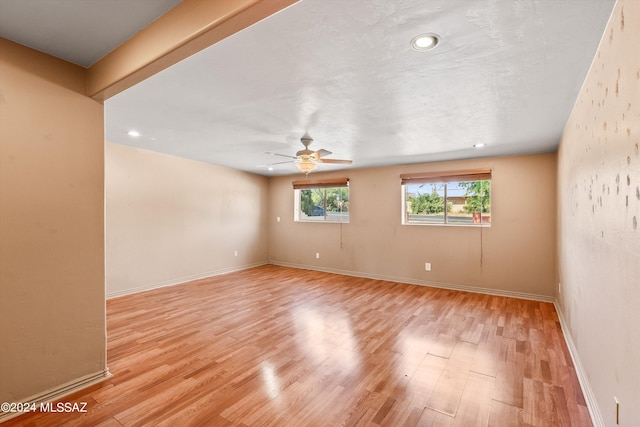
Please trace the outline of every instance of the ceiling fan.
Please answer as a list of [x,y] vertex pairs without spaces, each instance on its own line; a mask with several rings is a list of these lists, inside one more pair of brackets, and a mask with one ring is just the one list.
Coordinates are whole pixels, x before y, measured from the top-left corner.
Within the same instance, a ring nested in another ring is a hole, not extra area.
[[[305,148],[297,152],[295,156],[286,155],[272,152],[267,152],[267,154],[291,158],[296,167],[303,173],[307,174],[316,169],[319,164],[352,164],[352,160],[330,159],[324,158],[333,152],[323,149],[315,151],[308,148],[313,140],[311,137],[306,134],[300,139]],[[272,163],[271,165],[289,163],[289,161],[285,162]]]

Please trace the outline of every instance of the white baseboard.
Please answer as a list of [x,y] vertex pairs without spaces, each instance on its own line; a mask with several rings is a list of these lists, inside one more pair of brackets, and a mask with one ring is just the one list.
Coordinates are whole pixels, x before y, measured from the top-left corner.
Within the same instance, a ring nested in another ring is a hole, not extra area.
[[[111,375],[108,369],[92,374],[87,375],[50,389],[26,399],[21,400],[20,403],[27,404],[34,404],[38,406],[42,403],[57,401],[67,396],[90,386],[96,384],[105,380],[111,376]],[[18,416],[23,413],[8,412],[0,412],[0,423],[2,423]]]
[[269,264],[266,260],[258,263],[247,264],[240,266],[220,269],[173,279],[165,281],[147,284],[128,289],[110,292],[107,291],[106,295],[106,299],[110,299],[123,296],[160,288],[182,284],[192,281],[220,275],[234,272]]
[[485,294],[510,297],[537,301],[554,303],[555,297],[511,291],[454,284],[440,282],[426,281],[400,277],[371,274],[360,272],[327,268],[297,264],[273,260],[269,262],[274,265],[303,269],[319,271],[343,275],[402,283],[424,286],[446,289]]
[[591,387],[586,374],[579,358],[577,349],[574,343],[567,324],[561,311],[556,302],[554,304],[560,322],[561,328],[571,356],[575,369],[591,418],[594,427],[606,427],[598,407],[594,392]]

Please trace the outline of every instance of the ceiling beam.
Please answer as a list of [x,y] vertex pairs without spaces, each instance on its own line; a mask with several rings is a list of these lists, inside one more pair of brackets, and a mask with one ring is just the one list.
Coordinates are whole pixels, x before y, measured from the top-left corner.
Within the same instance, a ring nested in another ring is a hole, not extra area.
[[184,1],[162,16],[89,68],[88,72],[87,95],[95,99],[103,101],[192,55],[210,46],[299,1],[298,0],[182,0]]

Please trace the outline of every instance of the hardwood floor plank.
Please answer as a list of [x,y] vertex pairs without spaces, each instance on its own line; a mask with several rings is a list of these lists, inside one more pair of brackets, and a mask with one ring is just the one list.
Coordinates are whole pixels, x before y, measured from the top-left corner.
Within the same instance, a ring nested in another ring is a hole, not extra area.
[[6,426],[232,426],[474,426],[591,425],[586,405],[552,304],[273,266],[260,267],[123,297],[107,301],[108,363],[113,377],[61,400],[87,403],[88,413],[31,413],[5,422]]
[[474,355],[474,359],[471,365],[471,370],[478,373],[493,377],[495,378],[497,374],[499,358],[500,355],[502,339],[495,334],[495,328],[485,328],[482,334]]
[[523,419],[523,409],[499,401],[493,400],[491,406],[488,427],[525,427]]
[[461,397],[459,407],[453,425],[461,427],[482,426],[487,426],[490,414],[490,410],[492,401],[491,397],[495,381],[493,377],[470,371],[468,377],[464,391]]
[[519,408],[523,408],[523,383],[525,367],[525,358],[523,353],[517,350],[517,344],[516,339],[502,338],[501,351],[499,357],[499,366],[496,377],[496,381],[493,394],[493,399]]
[[420,417],[415,427],[452,427],[454,424],[454,418],[441,412],[429,408],[425,408]]
[[566,426],[577,425],[572,423],[563,389],[560,387],[534,380],[524,379],[525,393],[525,401],[523,414],[524,422],[531,425],[552,427],[559,426]]
[[469,376],[471,366],[476,350],[477,346],[473,344],[463,341],[458,341],[434,389],[426,403],[427,408],[455,417],[459,403]]
[[447,364],[448,360],[434,355],[428,354],[409,381],[407,388],[411,393],[421,400],[421,406],[424,407],[428,399],[431,395],[435,387]]
[[436,340],[433,345],[429,350],[429,354],[445,358],[449,358],[452,353],[457,341],[455,337],[451,335],[445,334],[439,334]]

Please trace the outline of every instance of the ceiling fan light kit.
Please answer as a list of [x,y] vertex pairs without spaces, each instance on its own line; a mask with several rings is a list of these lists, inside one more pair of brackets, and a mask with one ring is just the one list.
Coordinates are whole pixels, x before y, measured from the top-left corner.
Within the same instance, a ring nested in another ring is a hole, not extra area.
[[306,174],[307,174],[311,172],[317,168],[317,164],[310,159],[301,159],[303,160],[295,161],[295,166],[302,172]]

